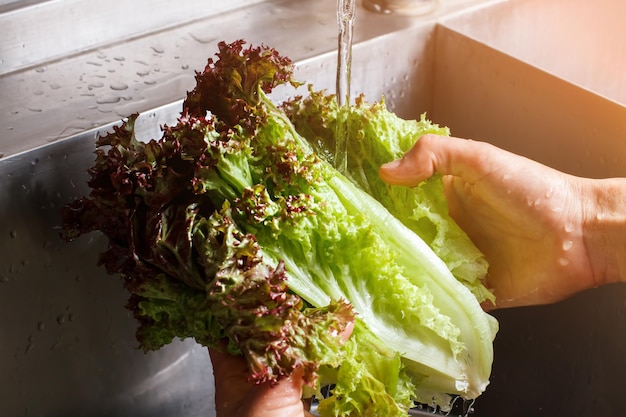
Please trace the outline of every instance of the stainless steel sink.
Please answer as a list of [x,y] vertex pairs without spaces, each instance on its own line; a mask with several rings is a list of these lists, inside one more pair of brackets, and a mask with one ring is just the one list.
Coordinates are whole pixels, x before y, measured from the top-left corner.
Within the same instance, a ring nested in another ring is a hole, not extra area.
[[[0,369],[1,415],[11,416],[214,416],[212,374],[207,352],[192,341],[176,342],[161,351],[146,354],[136,349],[133,320],[124,308],[125,296],[119,281],[94,265],[106,242],[98,235],[84,237],[69,245],[58,239],[59,208],[86,192],[86,169],[92,164],[94,137],[131,111],[141,111],[147,137],[157,133],[156,125],[175,120],[185,90],[191,88],[193,69],[200,69],[215,47],[203,42],[241,38],[272,46],[298,61],[296,76],[321,88],[334,89],[336,35],[332,2],[264,1],[246,8],[143,38],[134,39],[0,78],[2,134],[0,141],[0,189],[4,196],[0,203]],[[415,118],[425,111],[432,120],[450,127],[454,135],[483,139],[574,174],[597,177],[626,175],[626,53],[621,44],[626,31],[619,19],[626,11],[621,0],[540,0],[479,1],[441,0],[440,10],[423,19],[376,15],[359,8],[353,66],[353,90],[373,101],[384,95],[389,106],[404,118]],[[521,416],[622,415],[621,392],[626,350],[626,289],[620,285],[589,291],[555,305],[497,311],[501,329],[495,343],[495,359],[492,384],[474,406],[476,416]],[[126,100],[122,91],[79,84],[80,77],[93,82],[100,73],[124,82],[137,100]],[[62,88],[50,88],[51,80],[43,83],[43,74],[60,77]],[[150,79],[137,74],[138,60],[151,67]],[[278,90],[274,96],[278,101],[290,93]],[[159,53],[156,45],[176,53]],[[33,96],[35,86],[45,93]]]
[[595,176],[626,175],[626,165],[622,162],[626,151],[626,119],[624,109],[626,102],[626,49],[620,43],[626,36],[626,27],[619,21],[626,11],[626,4],[618,0],[604,0],[596,2],[551,0],[546,1],[527,0],[503,2],[487,9],[449,19],[439,30],[433,98],[433,118],[450,127],[455,134],[489,140],[560,169],[580,175]]

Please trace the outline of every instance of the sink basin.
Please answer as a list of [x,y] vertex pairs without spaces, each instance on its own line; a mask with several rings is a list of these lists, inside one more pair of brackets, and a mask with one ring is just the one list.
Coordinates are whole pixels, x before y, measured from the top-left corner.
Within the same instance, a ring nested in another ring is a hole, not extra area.
[[626,175],[626,167],[622,160],[626,150],[626,121],[624,110],[626,103],[626,50],[619,44],[626,36],[626,27],[618,21],[626,11],[626,3],[612,0],[594,2],[550,0],[538,1],[527,0],[503,2],[486,9],[447,20],[440,31],[433,102],[433,115],[436,120],[451,127],[454,134],[488,140],[562,170],[589,177]]
[[[0,390],[3,394],[2,413],[8,416],[214,416],[212,374],[207,352],[192,341],[178,341],[160,351],[146,354],[136,348],[133,319],[124,308],[126,297],[119,281],[96,266],[97,256],[106,243],[99,235],[85,236],[68,245],[58,240],[59,208],[86,192],[87,169],[92,163],[94,138],[132,110],[142,112],[142,131],[146,138],[156,135],[158,124],[175,121],[185,89],[190,88],[191,71],[205,65],[202,57],[190,69],[163,79],[162,91],[133,90],[141,101],[120,99],[100,115],[80,101],[82,124],[63,137],[38,136],[63,115],[62,109],[39,119],[19,118],[0,146],[5,146],[0,163],[0,189],[5,196],[0,203],[0,335]],[[619,0],[582,1],[578,0],[520,0],[483,2],[441,1],[440,11],[421,19],[376,15],[359,8],[353,55],[352,90],[374,101],[384,95],[389,107],[404,118],[415,118],[425,111],[432,120],[449,127],[455,135],[485,140],[573,174],[595,177],[626,176],[626,61],[621,42],[626,33],[619,21],[626,8]],[[475,416],[527,416],[616,415],[621,413],[621,377],[626,371],[623,354],[626,350],[626,287],[612,286],[585,292],[555,305],[495,311],[501,329],[495,343],[495,361],[491,386],[474,404]],[[336,36],[332,24],[320,24],[321,17],[333,19],[333,7],[314,1],[301,10],[288,1],[267,1],[255,5],[255,13],[243,10],[247,23],[236,30],[293,57],[297,61],[296,77],[320,88],[334,89]],[[216,38],[211,25],[198,21],[185,30],[194,31],[195,53],[205,58],[214,52],[196,40]],[[286,41],[279,28],[260,30],[254,16],[277,20],[296,35]],[[192,51],[181,47],[180,55],[171,62],[153,50],[162,68],[180,69],[180,56],[192,57]],[[79,58],[46,66],[46,73],[69,71]],[[33,82],[24,73],[0,80],[3,86],[21,76],[25,83]],[[144,84],[141,75],[128,80],[129,90]],[[185,39],[160,32],[159,39]],[[289,93],[277,91],[273,97],[279,101]],[[45,124],[25,133],[29,123]],[[231,15],[222,18],[223,26],[232,20]],[[293,21],[279,20],[287,13]],[[130,43],[115,47],[129,50]],[[116,56],[113,48],[105,55]]]

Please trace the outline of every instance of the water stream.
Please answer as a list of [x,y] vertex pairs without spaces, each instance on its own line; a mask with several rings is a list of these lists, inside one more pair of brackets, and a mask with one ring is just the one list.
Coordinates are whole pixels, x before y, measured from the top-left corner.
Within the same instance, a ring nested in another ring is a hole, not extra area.
[[355,17],[355,0],[337,0],[337,19],[339,32],[338,37],[338,56],[336,80],[336,96],[339,108],[336,130],[336,143],[334,159],[335,167],[341,172],[345,173],[347,169],[347,116],[349,111],[350,99],[351,60],[352,60],[352,40]]

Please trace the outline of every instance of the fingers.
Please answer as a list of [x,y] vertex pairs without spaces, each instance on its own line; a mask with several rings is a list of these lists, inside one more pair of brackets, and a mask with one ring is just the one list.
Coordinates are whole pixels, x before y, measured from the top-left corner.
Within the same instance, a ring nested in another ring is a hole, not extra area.
[[350,321],[352,322],[347,323],[346,327],[340,335],[342,342],[346,342],[350,337],[354,329],[354,325],[355,325],[354,321]]
[[412,187],[417,185],[422,181],[433,175],[437,171],[438,157],[432,149],[433,145],[429,143],[435,140],[429,135],[421,137],[413,147],[401,158],[387,163],[381,166],[379,170],[380,177],[386,182],[391,184]]
[[[246,362],[243,358],[230,355],[226,350],[226,342],[222,341],[218,347],[208,349],[212,361],[215,384],[216,412],[218,417],[231,417],[245,415],[251,417],[308,417],[313,415],[305,411],[311,406],[301,400],[304,381],[304,368],[296,367],[290,376],[279,381],[275,384],[255,384],[248,381],[249,371]],[[354,322],[349,322],[338,336],[345,342],[350,338],[354,328]]]
[[249,393],[250,389],[247,379],[248,372],[246,362],[239,357],[234,357],[226,352],[225,342],[219,348],[208,348],[212,364],[215,382],[215,403],[217,416],[222,417],[228,417],[238,415],[242,404],[246,404],[247,397]]
[[240,358],[229,354],[226,350],[226,344],[222,342],[222,345],[217,348],[208,347],[214,374],[220,378],[236,378],[247,379],[249,372],[248,367],[246,362]]
[[428,134],[421,137],[411,149],[400,159],[382,165],[379,170],[379,174],[384,181],[393,185],[414,186],[436,173],[444,175],[464,176],[470,174],[468,167],[476,166],[473,159],[481,155],[480,149],[481,143],[469,140]]
[[244,415],[250,417],[303,417],[305,408],[302,401],[303,371],[301,367],[296,368],[292,375],[279,381],[275,384],[266,383],[256,384],[248,380],[249,372],[245,361],[242,357],[229,355],[224,349],[216,348],[209,348],[209,352],[213,366],[213,370],[215,381],[215,396],[216,416],[221,417],[238,417]]

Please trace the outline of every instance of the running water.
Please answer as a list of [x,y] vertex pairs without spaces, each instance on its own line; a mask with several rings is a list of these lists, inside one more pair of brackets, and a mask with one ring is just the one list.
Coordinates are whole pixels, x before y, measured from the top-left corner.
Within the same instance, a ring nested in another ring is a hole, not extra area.
[[347,170],[347,116],[349,111],[350,99],[350,86],[352,51],[352,39],[355,14],[355,0],[337,0],[337,20],[339,29],[338,42],[338,56],[336,86],[336,96],[339,109],[338,114],[336,130],[336,143],[334,159],[335,168],[344,174]]

